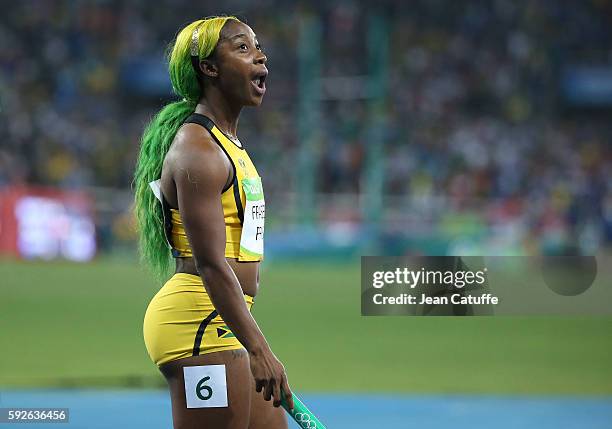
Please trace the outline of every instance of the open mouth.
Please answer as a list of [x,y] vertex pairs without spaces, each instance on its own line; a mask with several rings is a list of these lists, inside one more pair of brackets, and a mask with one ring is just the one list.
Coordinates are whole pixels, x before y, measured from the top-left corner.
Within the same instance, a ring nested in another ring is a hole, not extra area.
[[254,86],[255,86],[259,93],[263,94],[264,91],[265,93],[265,81],[267,76],[267,72],[262,72],[257,74],[256,74],[252,80],[251,81]]

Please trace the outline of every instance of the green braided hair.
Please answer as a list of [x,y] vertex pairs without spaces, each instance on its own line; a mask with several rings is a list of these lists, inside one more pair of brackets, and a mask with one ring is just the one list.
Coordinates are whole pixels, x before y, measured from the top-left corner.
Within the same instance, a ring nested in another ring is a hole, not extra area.
[[163,161],[179,128],[194,111],[201,94],[201,89],[191,59],[192,38],[196,29],[199,60],[204,59],[211,55],[219,40],[221,29],[228,20],[240,21],[232,16],[216,16],[192,22],[179,32],[168,56],[170,77],[174,92],[183,100],[168,104],[154,116],[144,130],[134,176],[135,194],[135,207],[139,236],[139,249],[142,260],[161,279],[167,276],[171,254],[165,238],[162,208],[149,186],[149,182],[160,179]]

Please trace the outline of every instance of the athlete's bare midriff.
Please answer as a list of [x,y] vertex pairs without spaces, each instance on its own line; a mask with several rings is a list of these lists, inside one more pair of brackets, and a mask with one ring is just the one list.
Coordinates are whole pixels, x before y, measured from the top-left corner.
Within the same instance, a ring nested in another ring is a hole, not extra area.
[[[233,270],[240,284],[244,294],[255,297],[258,291],[259,279],[259,262],[240,262],[234,258],[226,258],[230,266]],[[176,258],[176,273],[185,273],[199,276],[193,258]]]

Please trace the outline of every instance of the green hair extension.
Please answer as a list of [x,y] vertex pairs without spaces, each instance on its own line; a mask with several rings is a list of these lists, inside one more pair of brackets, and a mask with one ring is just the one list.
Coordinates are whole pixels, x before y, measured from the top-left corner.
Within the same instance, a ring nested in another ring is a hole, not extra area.
[[160,178],[164,159],[179,128],[194,111],[201,94],[198,78],[192,64],[190,49],[194,32],[197,28],[199,58],[203,59],[211,55],[218,42],[223,25],[230,19],[239,20],[231,17],[212,17],[192,22],[179,32],[168,56],[170,77],[174,92],[183,100],[169,103],[156,115],[146,127],[143,134],[134,177],[135,193],[135,207],[139,236],[139,249],[142,260],[161,279],[167,277],[171,259],[171,253],[166,241],[163,222],[163,215],[161,205],[150,188],[149,183]]

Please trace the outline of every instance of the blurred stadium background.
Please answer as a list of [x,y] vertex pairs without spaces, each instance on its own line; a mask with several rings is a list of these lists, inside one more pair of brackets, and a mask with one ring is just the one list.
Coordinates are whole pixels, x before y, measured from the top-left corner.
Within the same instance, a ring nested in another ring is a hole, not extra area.
[[[112,427],[149,416],[148,427],[169,427],[168,395],[152,390],[165,384],[146,354],[141,333],[143,310],[160,285],[137,263],[131,181],[143,124],[172,97],[163,52],[179,28],[196,18],[219,13],[236,14],[253,27],[269,58],[268,92],[261,108],[244,111],[238,129],[265,182],[267,204],[266,251],[261,294],[254,312],[276,353],[287,366],[292,386],[317,405],[332,428],[368,428],[367,417],[382,427],[491,427],[609,428],[612,420],[612,319],[608,317],[456,318],[361,318],[359,307],[359,255],[409,254],[454,255],[610,254],[612,236],[612,2],[604,0],[572,1],[378,1],[293,2],[285,0],[205,2],[171,1],[0,1],[0,321],[0,405],[73,406],[73,427]],[[369,415],[348,425],[357,403]]]

